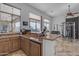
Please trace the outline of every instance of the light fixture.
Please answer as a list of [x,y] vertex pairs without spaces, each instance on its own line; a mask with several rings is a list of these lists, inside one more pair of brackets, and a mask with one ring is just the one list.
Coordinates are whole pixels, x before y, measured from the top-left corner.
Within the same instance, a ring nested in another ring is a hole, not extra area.
[[74,12],[76,13],[71,12],[70,5],[68,5],[68,11],[67,16],[74,16],[75,14],[79,14],[79,12]]

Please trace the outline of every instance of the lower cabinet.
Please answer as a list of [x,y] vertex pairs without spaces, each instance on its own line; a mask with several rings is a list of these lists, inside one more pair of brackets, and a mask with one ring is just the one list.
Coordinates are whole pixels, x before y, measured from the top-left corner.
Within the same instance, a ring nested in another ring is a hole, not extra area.
[[21,38],[21,48],[26,54],[27,55],[29,56],[30,55],[29,50],[30,52],[30,45],[29,41],[30,43],[29,39],[25,38]]
[[25,55],[32,56],[40,56],[41,54],[41,44],[30,40],[30,39],[25,38],[21,38],[21,49],[27,54]]
[[41,56],[41,44],[33,41],[30,41],[30,55],[33,56]]
[[20,49],[20,48],[27,54],[25,55],[32,56],[40,56],[41,54],[41,43],[36,42],[31,40],[27,38],[15,36],[16,37],[10,37],[0,38],[0,55],[5,55],[11,52],[13,52]]
[[5,55],[9,53],[9,39],[7,37],[6,39],[4,38],[2,39],[0,39],[0,55]]
[[13,37],[12,40],[12,50],[15,51],[20,49],[20,41],[19,37]]
[[20,41],[19,37],[8,37],[6,38],[1,38],[0,41],[0,55],[5,55],[9,53],[20,49]]
[[10,37],[9,40],[10,38],[9,43],[9,51],[12,52],[20,49],[20,41],[19,37]]

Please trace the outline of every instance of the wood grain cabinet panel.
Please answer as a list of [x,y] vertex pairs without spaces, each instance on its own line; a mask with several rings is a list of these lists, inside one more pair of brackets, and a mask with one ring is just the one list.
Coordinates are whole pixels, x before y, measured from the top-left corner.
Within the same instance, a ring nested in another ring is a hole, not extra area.
[[41,45],[38,43],[31,41],[30,42],[30,55],[33,56],[40,56],[41,54]]
[[10,38],[9,43],[9,52],[13,52],[13,40],[10,36],[9,40]]
[[21,49],[20,48],[20,42],[19,37],[15,37],[11,39],[13,39],[13,51]]
[[24,41],[25,39],[21,37],[21,48],[24,52],[24,48],[25,42]]
[[3,44],[0,40],[0,55],[3,55]]
[[4,43],[3,41],[3,52],[5,53],[9,53],[9,41],[5,41]]
[[0,55],[4,55],[9,53],[12,52],[13,52],[20,49],[21,48],[26,54],[26,55],[30,56],[28,55],[33,56],[40,56],[41,54],[41,44],[34,41],[31,41],[30,39],[22,37],[14,36],[16,37],[6,37],[8,38],[4,37],[6,38],[1,38],[0,41]]
[[20,49],[20,41],[19,37],[9,37],[9,52],[12,52]]
[[24,46],[25,50],[25,52],[28,56],[29,55],[30,47],[30,43],[29,39],[25,39],[25,48]]
[[9,39],[8,38],[4,39],[5,38],[1,39],[0,40],[0,55],[5,55],[9,53]]
[[29,50],[30,52],[29,48],[30,50],[29,39],[23,38],[21,38],[21,49],[27,54],[25,55],[29,55]]
[[9,40],[10,38],[9,44],[9,48],[10,52],[12,52],[20,49],[20,41],[19,37],[10,37]]

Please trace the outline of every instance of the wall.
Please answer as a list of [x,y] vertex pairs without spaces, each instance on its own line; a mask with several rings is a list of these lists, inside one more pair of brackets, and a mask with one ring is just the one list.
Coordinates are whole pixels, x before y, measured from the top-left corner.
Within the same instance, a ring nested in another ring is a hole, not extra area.
[[54,30],[54,24],[58,24],[58,31],[62,32],[61,31],[61,25],[64,21],[65,23],[66,16],[62,15],[58,16],[57,16],[53,18],[52,30]]
[[[23,26],[22,23],[24,21],[28,21],[29,23],[29,12],[32,12],[37,15],[44,16],[42,18],[44,19],[45,18],[50,20],[50,25],[51,24],[53,23],[51,21],[54,21],[51,19],[53,18],[43,12],[27,4],[19,3],[8,3],[8,4],[16,7],[21,8],[21,28],[25,28],[29,29],[29,26]],[[52,29],[52,25],[50,27],[50,32]]]

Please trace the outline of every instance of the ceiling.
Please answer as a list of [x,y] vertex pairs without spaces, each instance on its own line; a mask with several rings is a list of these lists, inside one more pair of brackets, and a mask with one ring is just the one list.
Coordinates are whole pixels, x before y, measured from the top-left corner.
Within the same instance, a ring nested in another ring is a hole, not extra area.
[[39,9],[49,15],[53,17],[56,16],[62,15],[66,15],[66,14],[68,11],[68,5],[72,6],[70,7],[72,12],[78,12],[79,10],[78,5],[79,7],[79,3],[29,3],[29,5],[30,5],[38,9]]

